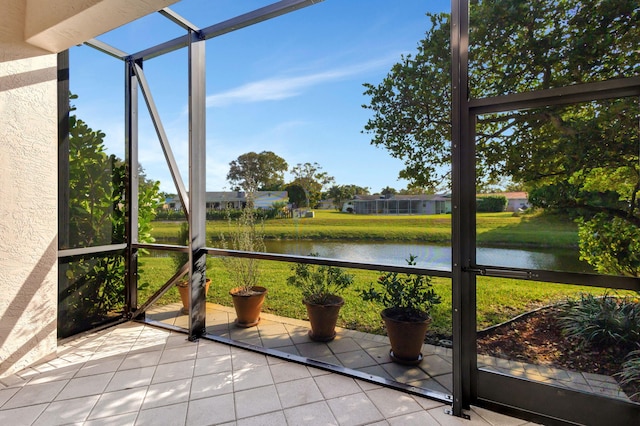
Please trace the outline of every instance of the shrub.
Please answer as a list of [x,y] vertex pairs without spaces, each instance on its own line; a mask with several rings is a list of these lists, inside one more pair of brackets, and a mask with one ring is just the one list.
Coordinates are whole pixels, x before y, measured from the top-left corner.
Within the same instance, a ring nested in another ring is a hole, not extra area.
[[493,212],[501,212],[505,211],[508,203],[507,197],[503,196],[483,196],[476,199],[476,204],[477,212],[486,212],[484,213]]
[[[390,308],[401,317],[405,320],[421,319],[429,316],[431,308],[435,305],[441,303],[441,297],[435,293],[431,281],[431,277],[425,275],[411,274],[400,274],[396,272],[385,272],[378,278],[377,283],[382,289],[377,291],[372,282],[369,289],[359,292],[364,301],[376,301],[382,303],[385,308]],[[416,256],[410,255],[407,261],[408,265],[412,266],[416,265]]]
[[[313,265],[302,263],[297,263],[291,266],[292,275],[287,279],[287,283],[301,289],[304,301],[313,304],[326,304],[331,300],[333,296],[338,296],[349,286],[353,283],[354,276],[345,272],[340,268],[332,266],[318,265]],[[311,256],[318,256],[312,253]]]
[[620,298],[609,295],[605,295],[601,297],[596,297],[591,294],[584,294],[579,301],[567,301],[559,319],[559,323],[563,331],[568,338],[576,339],[583,346],[593,345],[600,346],[620,346],[620,350],[633,349],[640,339],[640,304],[628,298]]
[[631,398],[640,397],[640,349],[629,353],[627,359],[623,365],[623,370],[616,375],[621,378],[620,382],[623,386],[627,386],[638,391],[631,395]]

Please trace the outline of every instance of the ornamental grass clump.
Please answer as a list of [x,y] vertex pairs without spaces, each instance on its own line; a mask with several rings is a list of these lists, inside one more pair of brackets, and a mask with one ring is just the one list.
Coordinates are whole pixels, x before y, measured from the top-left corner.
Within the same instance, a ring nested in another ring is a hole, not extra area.
[[[377,279],[377,287],[372,282],[368,290],[361,290],[360,294],[363,300],[379,302],[386,308],[389,315],[400,321],[422,321],[430,318],[430,312],[433,306],[441,303],[441,297],[434,291],[430,276],[409,273],[401,274],[394,272],[385,272]],[[411,254],[406,261],[409,266],[415,266],[417,257]]]
[[627,360],[623,364],[623,370],[615,375],[620,378],[620,384],[636,391],[632,393],[631,398],[637,398],[640,402],[640,350],[630,352],[627,356]]
[[[354,275],[347,273],[340,268],[332,266],[305,264],[307,263],[296,263],[291,267],[292,275],[287,278],[287,284],[298,287],[302,292],[303,300],[308,303],[322,305],[333,303],[340,294],[353,283]],[[309,256],[317,256],[317,254],[313,253]]]
[[577,341],[581,347],[593,346],[602,347],[607,347],[621,351],[630,351],[637,348],[638,342],[640,342],[640,303],[628,297],[617,297],[606,294],[600,298],[590,294],[583,294],[579,301],[569,301],[565,303],[558,321],[561,328],[566,337]]

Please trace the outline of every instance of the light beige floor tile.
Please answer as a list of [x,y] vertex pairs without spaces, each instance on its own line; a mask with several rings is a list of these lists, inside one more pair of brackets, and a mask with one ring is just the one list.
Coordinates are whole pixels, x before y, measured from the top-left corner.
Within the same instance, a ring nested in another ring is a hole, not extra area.
[[[286,425],[287,423],[284,413],[281,411],[277,411],[275,412],[269,413],[262,415],[241,419],[236,422],[237,426],[279,426]],[[290,425],[294,425],[296,423],[289,423]]]
[[123,389],[131,389],[143,386],[147,386],[151,383],[156,367],[154,366],[145,367],[116,372],[107,386],[104,392],[111,392]]
[[186,424],[187,406],[188,406],[187,402],[177,404],[158,407],[146,410],[142,410],[139,414],[135,424],[137,426],[181,426]]
[[288,335],[268,335],[261,337],[262,345],[267,348],[274,348],[289,347],[293,345],[293,341],[289,337]]
[[119,367],[122,363],[124,359],[124,355],[119,355],[97,360],[92,360],[85,363],[83,367],[79,370],[75,376],[75,378],[83,377],[87,376],[113,372],[117,371]]
[[65,380],[51,382],[24,386],[4,404],[3,409],[7,409],[50,402],[54,400],[68,382]]
[[234,398],[232,393],[200,399],[190,401],[188,407],[186,421],[186,425],[191,426],[202,426],[225,423],[235,420]]
[[348,368],[354,369],[358,369],[372,366],[377,365],[376,361],[366,353],[362,350],[349,352],[339,353],[335,355],[339,360],[340,364]]
[[288,425],[307,425],[311,426],[318,425],[339,425],[338,421],[334,416],[328,405],[324,400],[319,402],[290,408],[283,411]]
[[414,400],[423,408],[421,409],[430,410],[438,407],[442,407],[444,409],[445,405],[441,402],[426,398],[417,396],[413,396]]
[[388,424],[392,426],[418,426],[439,425],[435,418],[431,416],[428,412],[424,411],[419,411],[401,415],[396,417],[392,417],[387,419]]
[[283,409],[282,408],[274,385],[241,391],[234,393],[236,413],[238,419],[260,415]]
[[88,417],[88,420],[114,416],[121,414],[133,412],[136,413],[140,410],[148,389],[145,387],[134,389],[126,389],[113,392],[108,392],[101,395]]
[[276,384],[276,388],[282,405],[285,408],[289,408],[294,406],[303,405],[323,400],[323,396],[312,377],[308,378],[300,379]]
[[234,391],[233,375],[232,375],[231,371],[224,372],[194,377],[192,380],[190,398],[191,399],[207,398],[224,394],[231,393]]
[[161,350],[157,350],[151,351],[132,353],[127,355],[122,363],[119,368],[119,370],[127,370],[137,368],[141,368],[145,367],[154,366],[155,367],[158,363],[162,354]]
[[384,416],[380,413],[364,392],[360,393],[349,395],[327,400],[327,402],[334,416],[338,421],[339,424],[344,426],[359,425],[384,420]]
[[342,337],[338,335],[334,340],[329,343],[329,346],[332,352],[338,354],[338,353],[355,351],[363,349],[355,342],[353,338],[346,337]]
[[311,377],[311,374],[306,366],[285,361],[274,365],[270,365],[271,374],[274,382],[277,383]]
[[334,355],[326,344],[322,343],[313,342],[303,343],[297,345],[298,350],[302,356],[318,359],[325,357]]
[[266,366],[268,365],[268,363],[265,355],[236,348],[231,348],[232,356],[232,364],[234,370],[238,370]]
[[422,411],[422,409],[415,399],[408,395],[386,388],[381,388],[365,392],[368,397],[385,418],[396,417],[402,415],[419,411]]
[[361,390],[355,380],[349,377],[333,374],[328,374],[315,377],[313,377],[318,387],[322,393],[325,399],[329,399],[361,392]]
[[132,412],[134,413],[129,413],[91,420],[87,420],[87,421],[83,423],[83,426],[133,426],[137,417],[138,417],[138,412]]
[[273,323],[263,324],[261,323],[258,327],[259,332],[262,337],[267,336],[276,336],[286,334],[288,334],[286,328],[283,324],[279,323]]
[[170,381],[192,377],[195,364],[195,359],[165,364],[159,364],[156,368],[152,381],[153,384]]
[[217,373],[228,371],[232,371],[232,361],[230,353],[225,355],[213,356],[204,358],[198,357],[195,362],[194,376],[198,376]]
[[18,392],[20,388],[7,388],[3,389],[0,389],[0,408],[14,395]]
[[166,405],[175,404],[188,401],[191,387],[191,379],[184,379],[170,382],[165,382],[149,386],[142,407],[143,410]]
[[79,370],[78,366],[73,366],[75,367],[70,367],[57,369],[31,376],[31,378],[28,383],[30,385],[50,382],[58,380],[70,380],[77,374]]
[[434,376],[450,373],[452,372],[452,364],[438,355],[430,355],[424,357],[422,361],[419,365],[420,369],[427,371],[429,375]]
[[490,411],[480,407],[471,406],[471,410],[472,414],[470,415],[476,414],[492,425],[509,426],[518,426],[526,424],[527,422],[523,420],[511,417]]
[[50,404],[32,425],[35,426],[49,426],[79,423],[82,423],[87,417],[99,398],[99,394],[61,401],[55,401]]
[[163,364],[195,359],[197,351],[197,344],[192,343],[189,345],[182,345],[175,347],[166,347],[162,354],[160,359],[159,364]]
[[35,404],[22,407],[4,410],[0,410],[0,417],[3,425],[18,426],[30,426],[41,414],[45,410],[49,404],[47,402],[42,404]]
[[234,390],[237,391],[261,387],[274,384],[271,372],[268,366],[262,366],[255,368],[247,368],[239,370],[235,369],[232,374],[233,380]]
[[231,356],[231,347],[227,345],[220,343],[209,341],[203,339],[198,342],[197,351],[197,358],[207,358],[217,356]]

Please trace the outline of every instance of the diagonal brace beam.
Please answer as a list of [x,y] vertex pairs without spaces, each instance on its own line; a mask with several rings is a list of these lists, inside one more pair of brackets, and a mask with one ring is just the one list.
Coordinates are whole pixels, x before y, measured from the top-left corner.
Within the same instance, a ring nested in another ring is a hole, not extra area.
[[133,68],[139,83],[155,128],[172,177],[186,217],[188,220],[190,210],[189,205],[189,197],[174,157],[165,131],[160,118],[155,104],[148,84],[142,69],[137,63],[133,63]]

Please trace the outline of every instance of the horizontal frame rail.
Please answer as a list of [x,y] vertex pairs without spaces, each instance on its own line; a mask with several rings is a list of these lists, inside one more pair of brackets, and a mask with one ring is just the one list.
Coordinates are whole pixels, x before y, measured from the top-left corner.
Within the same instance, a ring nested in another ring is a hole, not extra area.
[[[356,269],[403,273],[435,276],[447,278],[451,278],[451,272],[447,270],[422,268],[414,267],[351,261],[311,256],[307,256],[244,251],[205,247],[206,254],[217,257],[229,257],[252,258],[263,260],[296,263],[301,263],[322,265]],[[151,250],[174,251],[179,251],[183,252],[187,251],[186,247],[162,244],[148,244],[133,244],[134,248]]]
[[62,249],[58,251],[58,258],[84,257],[96,254],[106,254],[113,253],[126,250],[128,246],[125,242],[121,244],[117,244],[98,246],[87,247],[68,249]]

